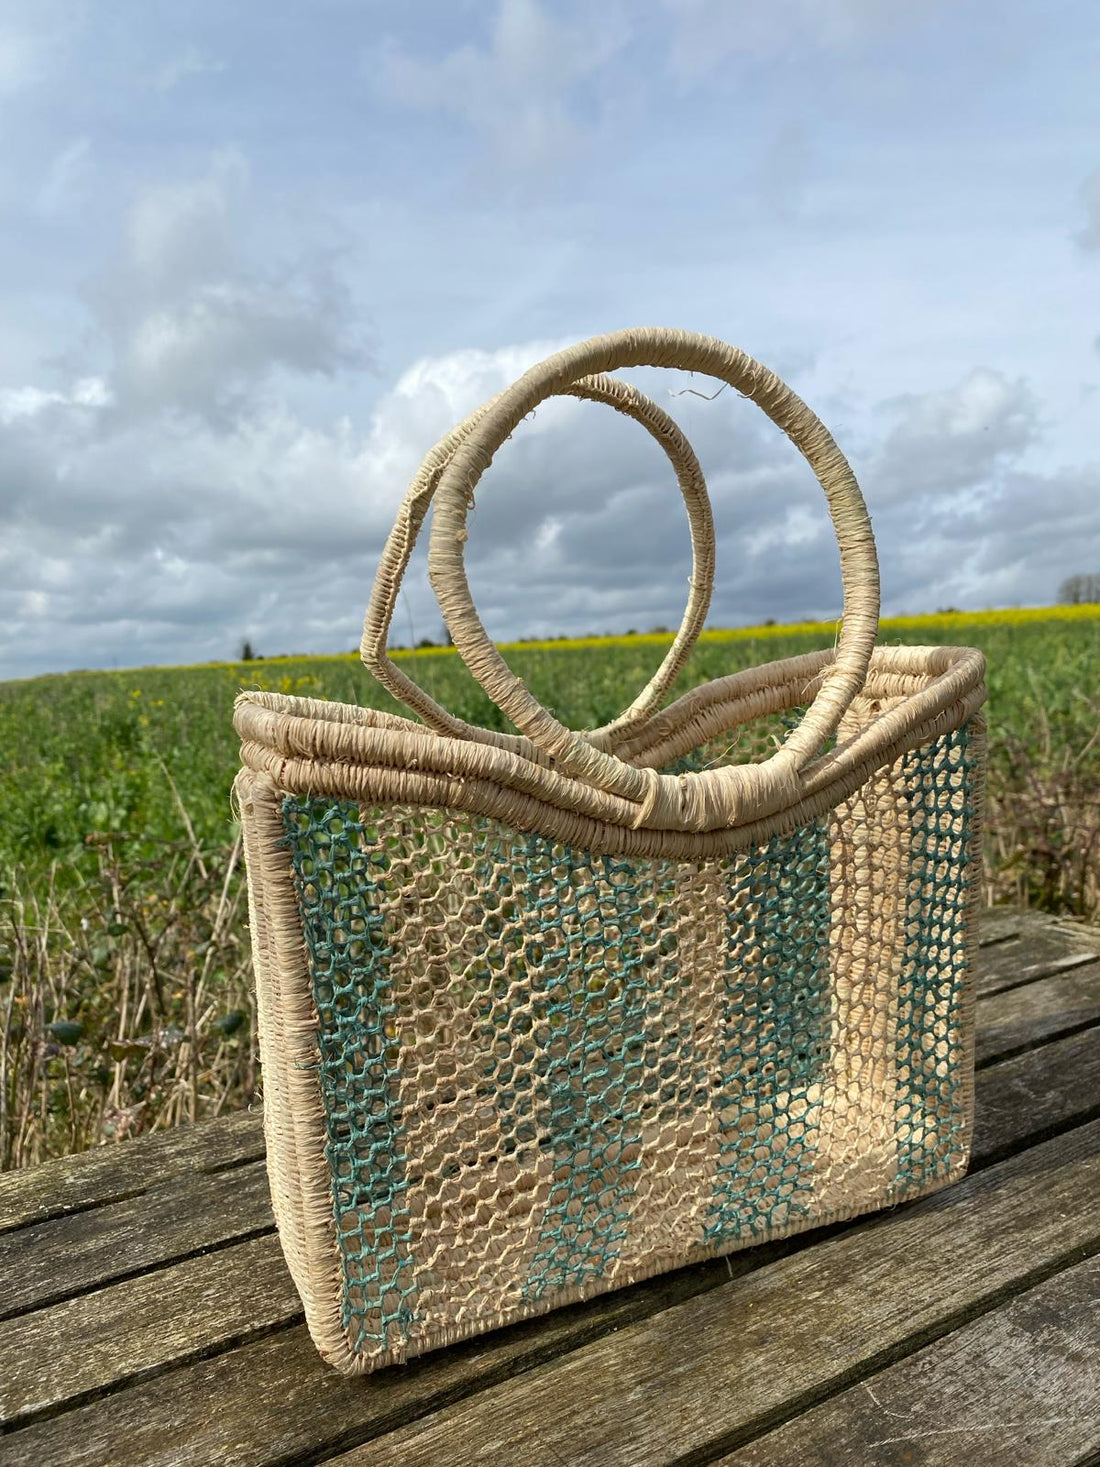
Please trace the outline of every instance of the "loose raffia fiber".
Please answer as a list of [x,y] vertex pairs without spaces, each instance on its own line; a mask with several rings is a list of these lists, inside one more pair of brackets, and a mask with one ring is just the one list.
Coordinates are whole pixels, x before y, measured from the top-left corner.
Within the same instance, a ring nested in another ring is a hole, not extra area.
[[[245,838],[260,1015],[269,1173],[280,1236],[319,1350],[342,1371],[365,1371],[674,1267],[922,1194],[962,1174],[969,1156],[973,1071],[973,991],[968,977],[975,939],[984,738],[982,657],[968,648],[875,648],[878,573],[866,510],[849,468],[816,418],[777,378],[733,348],[683,332],[618,332],[555,355],[472,415],[426,457],[385,549],[363,636],[364,660],[424,723],[349,706],[253,692],[237,700],[244,767],[236,784]],[[667,452],[689,511],[695,567],[686,619],[656,677],[618,720],[584,736],[563,728],[506,669],[473,611],[462,565],[466,513],[477,478],[522,416],[554,391],[591,398],[639,420]],[[846,620],[836,649],[717,679],[656,711],[706,618],[715,549],[707,490],[691,449],[661,409],[605,371],[645,363],[712,372],[758,402],[802,450],[822,481],[841,545]],[[520,733],[500,735],[455,720],[386,657],[386,638],[402,575],[433,496],[431,574],[456,647]]]

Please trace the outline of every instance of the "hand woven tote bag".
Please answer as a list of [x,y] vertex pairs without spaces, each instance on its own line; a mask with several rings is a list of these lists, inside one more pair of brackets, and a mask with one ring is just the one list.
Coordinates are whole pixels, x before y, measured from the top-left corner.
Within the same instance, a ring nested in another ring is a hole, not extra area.
[[[973,1076],[973,952],[979,891],[984,661],[976,650],[947,647],[877,648],[878,566],[866,506],[847,463],[818,419],[775,375],[732,346],[689,333],[644,328],[599,337],[548,358],[461,424],[428,455],[397,518],[377,576],[362,643],[365,663],[423,722],[353,706],[252,691],[235,708],[244,764],[236,785],[245,841],[260,1019],[269,1175],[281,1239],[317,1347],[341,1371],[365,1371],[659,1272],[926,1193],[962,1174],[969,1156]],[[657,675],[622,716],[583,734],[566,729],[507,668],[475,612],[462,562],[473,490],[496,450],[538,403],[562,392],[606,403],[642,423],[671,458],[690,518],[695,570],[685,619]],[[696,459],[673,422],[633,387],[602,374],[645,364],[710,374],[754,401],[800,449],[823,487],[840,548],[845,614],[836,647],[719,678],[658,709],[706,618],[715,556],[710,506]],[[493,733],[450,716],[386,656],[386,639],[401,576],[433,498],[429,570],[448,629],[472,674],[520,732]]]

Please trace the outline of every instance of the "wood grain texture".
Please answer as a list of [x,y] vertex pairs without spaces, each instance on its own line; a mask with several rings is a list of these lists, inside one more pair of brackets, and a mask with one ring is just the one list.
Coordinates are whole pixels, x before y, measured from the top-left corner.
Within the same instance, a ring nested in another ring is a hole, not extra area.
[[[120,1463],[265,1463],[361,1440],[430,1409],[442,1399],[460,1397],[708,1289],[794,1251],[817,1245],[822,1234],[813,1234],[671,1274],[599,1300],[475,1340],[402,1369],[351,1383],[324,1367],[302,1327],[188,1364],[179,1363],[219,1348],[226,1335],[217,1310],[191,1308],[189,1300],[202,1283],[192,1275],[180,1282],[174,1269],[166,1270],[165,1298],[188,1312],[177,1322],[169,1350],[160,1352],[168,1370],[54,1420],[38,1423],[17,1434],[25,1460],[84,1464],[109,1458]],[[975,1164],[1096,1112],[1100,1088],[1100,1034],[1094,1032],[1043,1046],[978,1074]],[[254,1268],[254,1253],[242,1259],[237,1272],[252,1271],[253,1306],[258,1319],[272,1318],[272,1288],[277,1308],[286,1303],[287,1280],[278,1269]],[[110,1304],[113,1289],[94,1295],[112,1309],[119,1335],[114,1369],[101,1372],[102,1383],[125,1379],[134,1355],[125,1337],[127,1315]],[[50,1402],[62,1404],[70,1370],[63,1357],[80,1349],[78,1338],[57,1341],[63,1379]],[[77,1373],[76,1388],[87,1392],[87,1376]]]
[[978,1001],[976,1063],[985,1065],[1027,1046],[1034,1046],[1065,1032],[1096,1023],[1100,1018],[1100,959],[1066,970],[1056,976],[1044,978]]
[[761,1439],[722,1458],[714,1467],[909,1467],[956,1467],[965,1460],[966,1467],[1041,1467],[1080,1462],[1100,1448],[1100,1258],[1095,1257],[1046,1281],[965,1327],[809,1411]]
[[1027,938],[1038,934],[1054,932],[1069,936],[1076,941],[1095,946],[1100,940],[1097,928],[1068,917],[1058,917],[1033,909],[1005,906],[982,908],[978,921],[978,939],[980,947],[987,947],[1016,938]]
[[979,1072],[976,1085],[975,1127],[972,1168],[1059,1130],[1095,1118],[1100,1112],[1100,1030],[1094,1028],[1029,1051]]
[[978,933],[979,947],[986,947],[1013,937],[1019,936],[1032,919],[1034,915],[1009,906],[996,908],[984,908],[979,915]]
[[[0,1443],[0,1463],[38,1461],[65,1467],[110,1461],[120,1467],[204,1467],[214,1462],[230,1467],[285,1461],[338,1451],[355,1440],[366,1440],[415,1417],[658,1312],[730,1279],[725,1261],[718,1261],[675,1273],[425,1358],[397,1371],[350,1381],[323,1366],[303,1326],[298,1326],[138,1383],[62,1416],[37,1423]],[[994,1123],[979,1129],[977,1144],[1005,1145],[1032,1107],[1032,1095],[1052,1096],[1061,1081],[1063,1118],[1081,1098],[1080,1088],[1068,1082],[1077,1056],[1052,1045],[987,1073],[979,1081],[979,1103],[1000,1069],[1027,1070],[1026,1082],[1014,1080],[1027,1105],[988,1108]],[[791,1246],[775,1245],[730,1259],[736,1277],[781,1257]],[[817,1234],[792,1241],[801,1247],[818,1243]],[[1037,1063],[1049,1051],[1051,1061],[1043,1071]],[[1100,1046],[1094,1046],[1098,1080],[1100,1076]],[[193,1352],[195,1339],[181,1340]]]
[[[363,1377],[344,1377],[323,1364],[303,1324],[138,1383],[65,1414],[38,1422],[0,1441],[0,1466],[46,1461],[54,1467],[88,1467],[109,1461],[112,1467],[254,1467],[335,1453],[552,1358],[730,1279],[724,1259],[676,1272],[417,1359],[405,1366]],[[731,1260],[735,1275],[757,1265],[755,1254]],[[772,1258],[781,1256],[782,1244],[759,1250]]]
[[68,1213],[131,1197],[171,1177],[215,1171],[264,1157],[262,1119],[258,1112],[243,1112],[194,1125],[148,1135],[0,1175],[0,1232]]
[[[347,1381],[322,1365],[300,1323],[300,1309],[273,1235],[229,1245],[209,1255],[172,1263],[188,1234],[200,1248],[271,1226],[261,1167],[242,1165],[263,1152],[258,1116],[236,1116],[0,1178],[0,1225],[22,1227],[28,1241],[20,1252],[19,1232],[0,1237],[0,1279],[15,1280],[19,1308],[80,1289],[89,1292],[0,1325],[0,1357],[15,1364],[0,1387],[0,1418],[22,1427],[0,1441],[0,1462],[232,1464],[325,1460],[351,1445],[396,1432],[350,1460],[388,1462],[375,1453],[419,1433],[407,1424],[432,1411],[435,1424],[519,1384],[517,1373],[533,1382],[626,1336],[650,1344],[648,1329],[715,1294],[823,1254],[824,1250],[953,1197],[958,1188],[875,1221],[819,1232],[669,1275],[480,1339],[365,1380]],[[1100,1105],[1100,1031],[1093,1027],[994,1063],[978,1075],[974,1165],[980,1167],[1060,1128],[1096,1116]],[[1061,961],[1049,948],[1036,963],[1024,939],[1006,936],[981,951],[978,972],[989,971],[995,994],[978,1003],[979,1035],[991,1033],[987,1055],[1057,1035],[1086,1021],[1097,969],[1086,965],[1020,986],[1004,978]],[[1003,914],[1004,930],[1033,932],[1030,915]],[[155,1270],[122,1283],[96,1288],[126,1271]],[[954,1272],[938,1284],[954,1308]],[[56,1196],[39,1184],[53,1167]],[[1058,953],[1076,960],[1058,930]],[[965,1258],[975,1263],[981,1250],[966,1243]],[[1023,1167],[1030,1152],[1004,1165]]]
[[1086,932],[1053,927],[1045,930],[979,950],[975,971],[978,997],[985,996],[1040,979],[1067,972],[1096,960],[1099,955],[1094,932],[1091,936]]
[[689,1459],[728,1445],[736,1433],[760,1428],[802,1398],[835,1389],[859,1373],[874,1369],[889,1352],[903,1353],[981,1310],[1100,1246],[1100,1219],[1091,1203],[1100,1184],[1100,1121],[1056,1138],[937,1194],[710,1291],[336,1460],[375,1467],[472,1467],[523,1461],[527,1467],[630,1467]]
[[301,1306],[282,1258],[277,1238],[271,1235],[143,1275],[0,1324],[0,1359],[6,1363],[0,1378],[0,1423],[9,1423],[109,1385],[230,1344],[300,1318]]
[[63,1216],[0,1235],[0,1320],[87,1291],[119,1276],[142,1273],[230,1240],[274,1228],[264,1164],[256,1163],[211,1175],[179,1176],[135,1198]]

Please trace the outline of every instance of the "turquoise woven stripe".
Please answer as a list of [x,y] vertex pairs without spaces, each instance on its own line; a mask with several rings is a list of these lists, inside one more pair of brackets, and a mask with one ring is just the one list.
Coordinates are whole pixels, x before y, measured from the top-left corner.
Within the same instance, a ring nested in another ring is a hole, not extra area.
[[[538,1124],[554,1163],[550,1191],[525,1291],[533,1299],[603,1276],[625,1236],[640,1147],[646,988],[640,924],[641,904],[635,869],[630,861],[577,852],[533,836],[526,839],[527,917],[536,1005]],[[628,1146],[634,1159],[623,1161]]]
[[820,1088],[812,1100],[809,1089],[821,1079],[830,1040],[829,889],[829,851],[826,823],[818,820],[730,862],[731,877],[727,913],[728,949],[722,1022],[721,1087],[715,1099],[719,1117],[720,1150],[715,1184],[703,1236],[715,1244],[776,1228],[810,1212],[816,1137],[820,1122]]
[[415,1286],[404,1194],[407,1188],[400,1116],[395,1104],[398,1068],[394,997],[388,975],[389,947],[380,908],[388,860],[377,850],[354,802],[287,797],[282,808],[319,1021],[320,1079],[337,1236],[343,1259],[343,1321],[354,1348],[398,1348],[407,1342],[414,1318]]
[[898,1027],[898,1164],[897,1197],[923,1188],[953,1169],[961,1151],[966,1118],[959,1083],[962,1051],[959,1027],[967,962],[967,911],[973,879],[971,841],[973,766],[968,727],[964,726],[906,755],[903,766],[907,794],[910,841],[906,954],[899,994]]

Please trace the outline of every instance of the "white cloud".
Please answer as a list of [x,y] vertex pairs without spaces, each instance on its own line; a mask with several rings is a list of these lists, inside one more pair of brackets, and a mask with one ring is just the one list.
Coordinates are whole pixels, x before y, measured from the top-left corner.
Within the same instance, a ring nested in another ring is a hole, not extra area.
[[[489,351],[462,351],[413,363],[381,398],[362,432],[341,419],[322,429],[305,425],[286,408],[255,406],[233,424],[121,415],[105,406],[105,388],[84,383],[65,392],[23,387],[0,396],[11,427],[0,449],[0,481],[8,485],[0,611],[11,627],[9,673],[66,658],[82,665],[229,654],[245,633],[266,650],[353,646],[374,563],[408,481],[424,453],[457,420],[558,344],[543,341]],[[539,408],[502,449],[483,485],[470,539],[471,575],[486,595],[486,614],[494,628],[528,630],[678,620],[689,567],[683,510],[664,456],[636,426],[594,405],[557,399]],[[413,616],[418,635],[438,635],[439,617],[421,574],[412,579],[401,617]],[[734,452],[746,464],[758,456],[750,432],[734,436]],[[48,618],[25,599],[32,589],[49,596]]]
[[1040,474],[1010,468],[981,493],[917,506],[894,502],[875,516],[887,606],[894,611],[920,612],[948,606],[972,608],[1051,603],[1056,598],[1060,584],[1069,575],[1100,564],[1100,466],[1099,462]]
[[[459,418],[559,344],[544,340],[490,350],[457,351],[417,360],[385,391],[361,429],[344,418],[308,426],[288,406],[257,400],[231,422],[119,414],[99,378],[61,390],[24,387],[0,392],[0,481],[7,491],[0,507],[0,614],[8,628],[8,675],[59,665],[111,665],[231,655],[245,635],[263,652],[352,648],[381,546],[419,459]],[[538,408],[500,450],[478,490],[468,546],[469,576],[487,627],[499,636],[674,625],[685,601],[691,553],[682,505],[664,455],[636,425],[594,404],[557,399]],[[883,556],[885,607],[910,610],[1049,598],[1061,577],[1100,556],[1100,471],[1088,468],[1027,475],[1018,465],[1040,430],[1028,384],[979,368],[949,388],[889,401],[871,419],[884,425],[859,464]],[[838,613],[840,593],[835,547],[821,493],[805,463],[752,405],[727,392],[709,403],[665,395],[685,384],[678,374],[646,373],[641,381],[687,427],[707,475],[718,528],[719,562],[712,623]],[[396,638],[440,634],[440,619],[418,561],[399,611]],[[1059,516],[1037,514],[1043,503],[1058,503]]]
[[181,53],[165,62],[149,75],[146,84],[149,89],[161,93],[169,93],[185,81],[198,76],[219,74],[225,70],[225,63],[208,57],[197,45],[189,44]]
[[121,254],[93,285],[90,298],[111,350],[110,380],[120,412],[144,414],[177,409],[223,423],[229,422],[277,370],[326,376],[364,361],[362,346],[354,337],[355,315],[349,296],[322,255],[289,264],[257,263],[246,244],[252,228],[249,169],[240,153],[226,149],[215,156],[206,174],[192,180],[147,188],[129,209]]
[[993,370],[978,367],[950,388],[896,398],[881,405],[881,414],[894,420],[865,471],[865,486],[878,503],[927,495],[946,496],[988,483],[1002,466],[1020,457],[1037,439],[1040,427],[1039,406],[1031,389],[1023,379],[1013,381]]
[[53,407],[101,408],[109,405],[113,398],[102,378],[90,377],[78,380],[68,392],[42,389],[34,386],[0,389],[0,424],[9,425],[23,418],[33,418]]
[[552,174],[579,147],[588,128],[585,112],[600,111],[601,98],[593,79],[627,43],[630,29],[614,5],[581,6],[569,20],[535,0],[500,0],[485,48],[467,42],[438,61],[410,55],[391,39],[364,67],[388,98],[412,109],[446,113],[469,125],[486,140],[505,170]]

